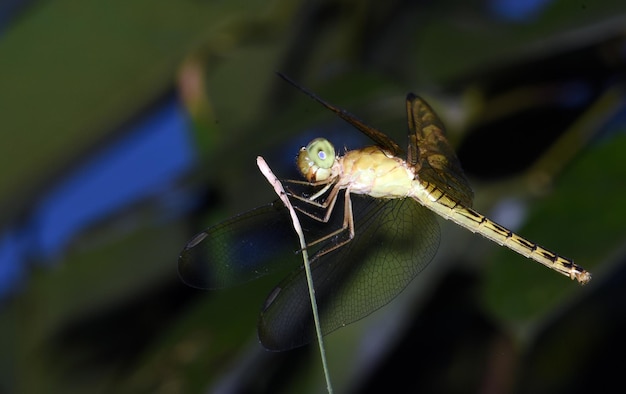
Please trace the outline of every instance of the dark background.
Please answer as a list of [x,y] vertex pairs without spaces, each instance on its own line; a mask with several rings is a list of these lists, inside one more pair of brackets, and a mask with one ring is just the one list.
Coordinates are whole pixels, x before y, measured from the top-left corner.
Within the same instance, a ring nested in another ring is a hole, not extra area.
[[176,271],[178,253],[193,234],[222,219],[273,200],[273,193],[255,166],[255,156],[263,154],[279,177],[294,177],[293,159],[299,147],[318,135],[332,136],[337,146],[359,147],[355,132],[274,75],[281,71],[324,98],[390,134],[402,146],[406,144],[405,94],[411,91],[424,96],[439,113],[476,193],[474,208],[543,246],[569,257],[593,273],[593,281],[584,287],[441,219],[442,243],[431,265],[391,304],[362,320],[325,337],[331,377],[337,392],[502,392],[541,393],[606,391],[621,384],[620,362],[625,350],[626,209],[623,202],[626,190],[624,84],[626,60],[625,8],[620,1],[545,1],[525,2],[485,1],[108,1],[10,1],[0,8],[0,286],[0,392],[251,392],[324,392],[325,385],[316,346],[276,354],[263,350],[256,339],[255,324],[263,299],[281,277],[268,277],[237,288],[204,293],[181,284]]

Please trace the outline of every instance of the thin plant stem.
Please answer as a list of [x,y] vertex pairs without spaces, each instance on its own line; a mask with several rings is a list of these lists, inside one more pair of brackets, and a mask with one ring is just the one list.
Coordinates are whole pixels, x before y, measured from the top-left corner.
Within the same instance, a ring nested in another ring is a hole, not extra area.
[[292,224],[299,238],[300,246],[302,253],[313,315],[322,364],[326,382],[328,393],[332,394],[333,390],[331,384],[329,371],[326,358],[317,305],[306,245],[306,243],[300,223],[295,211],[284,189],[282,184],[279,180],[273,173],[263,158],[260,156],[257,157],[257,165],[262,173],[273,187],[277,195],[285,205],[290,213]]

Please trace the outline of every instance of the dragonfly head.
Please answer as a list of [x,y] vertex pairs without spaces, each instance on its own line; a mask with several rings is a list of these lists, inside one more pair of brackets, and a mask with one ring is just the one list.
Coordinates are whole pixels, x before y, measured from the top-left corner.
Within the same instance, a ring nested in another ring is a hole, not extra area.
[[298,168],[302,175],[310,182],[314,182],[327,180],[332,175],[332,167],[336,159],[334,146],[327,140],[323,138],[316,138],[305,147],[302,147],[297,158],[297,162]]

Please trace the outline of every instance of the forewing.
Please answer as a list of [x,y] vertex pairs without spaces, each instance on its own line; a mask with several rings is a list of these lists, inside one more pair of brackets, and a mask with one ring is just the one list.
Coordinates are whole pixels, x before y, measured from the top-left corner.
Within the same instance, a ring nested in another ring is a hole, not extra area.
[[178,259],[178,269],[181,279],[187,284],[193,287],[207,289],[222,288],[246,282],[285,267],[290,261],[292,269],[297,267],[299,256],[294,252],[299,249],[296,235],[293,229],[287,209],[278,199],[272,203],[238,215],[207,229],[193,237],[183,249]]
[[402,148],[394,141],[381,131],[366,124],[358,118],[350,113],[327,102],[315,94],[302,87],[288,77],[280,73],[277,73],[280,77],[322,105],[333,112],[341,118],[373,140],[376,144],[388,152],[395,156],[401,156],[403,152]]
[[445,135],[445,129],[440,119],[428,104],[420,97],[411,93],[406,97],[409,134],[409,142],[407,162],[416,168],[419,178],[435,185],[455,200],[468,207],[472,207],[473,197],[473,192],[467,180],[454,150],[450,145]]

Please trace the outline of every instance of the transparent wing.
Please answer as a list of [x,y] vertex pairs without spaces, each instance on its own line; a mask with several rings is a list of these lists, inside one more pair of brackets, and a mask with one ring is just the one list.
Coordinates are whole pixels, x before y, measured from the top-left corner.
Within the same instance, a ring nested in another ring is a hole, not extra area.
[[286,76],[280,73],[277,73],[280,77],[334,113],[370,138],[379,146],[388,152],[395,156],[403,155],[403,151],[398,144],[382,132],[377,129],[366,124],[358,118],[350,113],[327,102],[315,94],[302,87]]
[[434,184],[455,200],[468,207],[472,207],[473,199],[473,192],[465,176],[454,150],[450,145],[445,135],[443,124],[432,108],[421,98],[411,93],[406,98],[409,134],[409,142],[407,162],[418,170],[418,175],[421,179]]
[[[431,260],[435,254],[439,243],[439,228],[434,214],[410,199],[394,200],[381,200],[353,195],[353,208],[355,220],[355,236],[352,241],[332,252],[321,256],[314,255],[311,259],[313,278],[323,334],[327,334],[343,326],[363,318],[386,304],[396,297]],[[264,346],[271,350],[286,350],[306,344],[314,340],[314,326],[304,270],[300,269],[284,280],[268,297],[259,321],[259,337]],[[332,216],[341,217],[341,212],[334,212]]]
[[288,213],[282,202],[278,200],[272,203],[238,215],[207,229],[193,237],[184,248],[179,256],[178,265],[179,276],[187,284],[193,287],[205,289],[214,289],[227,287],[246,282],[285,267],[290,262],[295,268],[300,257],[295,253],[299,248],[297,238],[293,230]]
[[[178,270],[180,278],[189,286],[204,289],[217,289],[229,287],[251,281],[267,274],[296,269],[302,265],[299,242],[287,210],[279,199],[269,204],[261,206],[228,219],[201,232],[194,236],[181,251],[178,261]],[[301,224],[308,239],[317,239],[329,233],[329,228],[336,229],[341,225],[342,218],[340,214],[332,217],[330,223],[323,223],[303,215],[299,215]],[[312,190],[304,186],[301,190]]]

